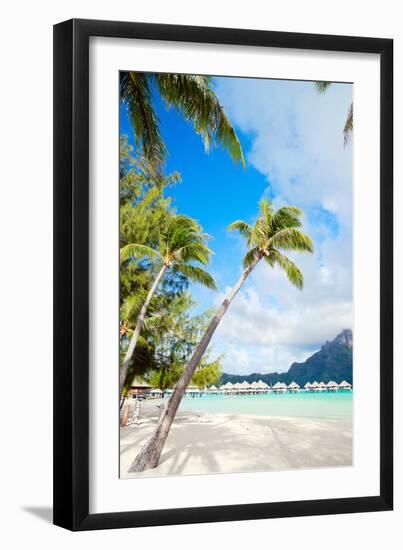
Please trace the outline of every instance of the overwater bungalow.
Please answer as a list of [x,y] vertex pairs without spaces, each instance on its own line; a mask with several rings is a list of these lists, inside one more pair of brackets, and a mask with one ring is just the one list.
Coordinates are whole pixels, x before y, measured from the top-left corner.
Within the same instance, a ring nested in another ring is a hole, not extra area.
[[250,384],[246,381],[244,381],[241,383],[241,387],[240,389],[241,393],[250,393],[252,389]]
[[337,391],[339,387],[337,383],[336,382],[331,380],[326,385],[327,390],[332,392]]
[[234,386],[231,382],[227,382],[227,383],[220,387],[220,391],[221,390],[224,392],[222,393],[228,394],[233,392]]
[[258,385],[259,383],[259,390],[263,392],[264,393],[271,393],[272,391],[271,387],[266,383],[260,380],[259,379]]
[[318,385],[318,390],[321,391],[325,391],[326,389],[326,385],[322,380]]
[[300,386],[294,381],[288,385],[288,390],[292,393],[296,393],[300,391]]
[[259,392],[270,393],[272,390],[269,385],[261,380],[259,380],[257,384],[258,384],[258,386]]
[[311,386],[312,391],[319,391],[319,383],[316,381],[314,381]]
[[185,396],[188,397],[201,397],[203,393],[203,390],[194,385],[189,385],[185,391]]
[[307,382],[304,386],[304,388],[307,392],[312,391],[312,384],[309,382]]
[[207,390],[214,393],[215,393],[219,391],[217,387],[214,385],[213,385]]
[[286,384],[281,382],[276,382],[278,383],[274,384],[273,388],[272,388],[275,393],[283,393],[287,392],[287,388],[288,389]]
[[352,389],[352,385],[346,381],[344,379],[339,385],[339,390],[344,391],[351,391]]

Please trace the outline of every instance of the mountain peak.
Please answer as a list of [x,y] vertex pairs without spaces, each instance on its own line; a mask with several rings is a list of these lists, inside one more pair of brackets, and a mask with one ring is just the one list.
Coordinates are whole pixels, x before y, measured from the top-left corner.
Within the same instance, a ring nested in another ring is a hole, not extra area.
[[287,372],[280,373],[274,372],[266,374],[260,374],[256,373],[244,376],[240,375],[222,374],[221,384],[229,381],[233,383],[245,380],[251,383],[260,379],[270,385],[278,381],[284,382],[288,384],[293,381],[302,386],[309,381],[319,380],[326,383],[332,380],[340,383],[343,379],[352,384],[353,372],[352,373],[353,346],[353,335],[351,329],[344,329],[336,336],[334,340],[326,342],[320,349],[301,363],[293,363]]
[[343,344],[347,346],[348,348],[352,349],[353,345],[353,337],[352,330],[350,329],[344,329],[339,333],[333,341],[333,343],[338,344]]

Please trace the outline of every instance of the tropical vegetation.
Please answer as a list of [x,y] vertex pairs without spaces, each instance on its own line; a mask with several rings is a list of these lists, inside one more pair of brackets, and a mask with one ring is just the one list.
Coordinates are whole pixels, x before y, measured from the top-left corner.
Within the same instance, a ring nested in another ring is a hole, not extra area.
[[148,73],[128,71],[120,74],[120,94],[123,102],[126,106],[133,129],[136,146],[141,146],[145,156],[152,164],[154,168],[162,164],[167,153],[167,149],[161,134],[158,117],[153,102],[153,93],[158,92],[167,106],[176,108],[183,116],[185,120],[192,123],[196,133],[200,135],[206,150],[215,144],[222,146],[229,153],[233,160],[245,164],[242,148],[235,131],[218,99],[214,91],[211,77],[203,75],[171,74],[161,73]]
[[156,467],[180,403],[190,382],[202,360],[213,336],[218,326],[233,300],[251,273],[259,262],[263,261],[271,268],[277,267],[284,271],[290,283],[299,289],[303,288],[303,275],[298,266],[283,252],[313,252],[313,242],[301,229],[302,223],[302,211],[293,206],[285,206],[276,210],[268,200],[264,199],[259,204],[259,215],[253,225],[241,220],[233,222],[228,229],[232,231],[238,231],[246,241],[247,251],[243,259],[243,269],[239,279],[224,299],[217,311],[210,321],[202,337],[193,352],[182,375],[178,381],[159,419],[154,433],[151,438],[144,446],[133,462],[130,471],[137,472]]
[[[208,238],[198,222],[186,216],[177,214],[172,207],[170,198],[165,197],[166,190],[180,181],[179,175],[175,173],[159,178],[156,185],[152,173],[152,167],[145,157],[137,158],[126,137],[121,140],[120,187],[120,346],[121,357],[120,378],[120,392],[124,396],[134,376],[145,375],[157,387],[164,389],[173,385],[181,375],[184,366],[193,349],[208,318],[208,312],[192,315],[195,304],[188,290],[190,283],[197,283],[215,290],[214,278],[204,269],[212,253],[207,244]],[[204,376],[209,384],[217,382],[221,373],[219,360],[213,358],[200,365],[199,372],[195,374],[195,382]]]
[[[196,283],[215,290],[215,281],[206,269],[211,253],[207,245],[208,237],[198,222],[174,211],[167,190],[181,182],[180,173],[165,174],[164,162],[168,152],[163,137],[155,105],[156,96],[160,96],[167,107],[176,109],[201,137],[207,152],[213,146],[222,146],[235,162],[245,163],[241,145],[234,129],[216,95],[212,79],[206,76],[144,73],[130,71],[120,73],[120,93],[122,106],[126,109],[133,131],[133,147],[126,136],[122,136],[120,144],[120,381],[120,395],[124,397],[134,376],[142,375],[162,389],[172,386],[180,377],[208,318],[208,312],[192,316],[195,304],[189,291],[189,284]],[[201,361],[191,381],[196,385],[218,382],[221,372],[220,357]]]

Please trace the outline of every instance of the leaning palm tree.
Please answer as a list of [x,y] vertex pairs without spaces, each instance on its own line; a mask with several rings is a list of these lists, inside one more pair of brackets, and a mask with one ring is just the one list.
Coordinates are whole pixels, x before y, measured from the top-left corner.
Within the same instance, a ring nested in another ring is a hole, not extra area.
[[130,120],[133,128],[136,145],[141,145],[147,159],[157,166],[163,162],[166,154],[166,147],[160,132],[158,116],[154,108],[152,99],[153,90],[157,90],[166,104],[179,110],[187,121],[191,122],[195,130],[201,137],[207,150],[216,143],[222,146],[227,150],[234,161],[240,161],[244,166],[245,162],[240,143],[234,129],[229,120],[213,89],[213,83],[211,77],[200,75],[149,73],[128,71],[121,73],[120,82],[120,95],[123,102],[127,107]]
[[[344,141],[344,145],[348,144],[351,134],[353,130],[353,101],[350,105],[345,123],[343,130]],[[325,93],[331,84],[331,82],[325,81],[316,81],[315,85],[317,89],[320,93]]]
[[141,308],[120,372],[120,396],[122,391],[138,340],[145,321],[147,310],[159,284],[168,270],[183,274],[190,280],[212,289],[217,289],[213,277],[203,269],[193,263],[207,265],[212,251],[206,245],[207,236],[196,221],[186,216],[174,215],[169,218],[160,241],[159,247],[155,249],[142,244],[133,243],[125,245],[120,252],[121,262],[137,258],[149,258],[157,269],[157,274]]
[[181,378],[178,382],[159,420],[152,438],[145,445],[133,462],[130,471],[137,472],[156,467],[171,426],[180,403],[187,387],[208,346],[215,331],[234,298],[252,271],[260,261],[264,261],[271,267],[277,266],[285,272],[290,282],[301,290],[303,285],[303,276],[297,265],[279,250],[313,252],[313,244],[310,238],[300,230],[302,213],[297,207],[285,206],[275,211],[268,200],[261,200],[260,205],[260,213],[253,226],[243,221],[236,221],[229,226],[229,230],[237,230],[246,239],[248,250],[243,261],[243,272],[235,285],[224,299],[220,307],[210,322],[205,333],[196,348]]

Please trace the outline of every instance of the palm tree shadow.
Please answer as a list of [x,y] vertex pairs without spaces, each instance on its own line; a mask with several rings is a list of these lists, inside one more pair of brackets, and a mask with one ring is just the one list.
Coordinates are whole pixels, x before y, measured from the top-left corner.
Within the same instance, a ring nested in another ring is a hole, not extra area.
[[39,506],[23,506],[22,509],[23,510],[28,513],[38,518],[47,523],[53,523],[53,507]]

